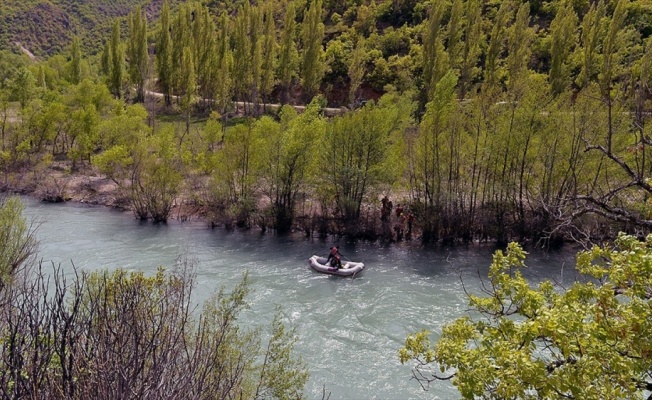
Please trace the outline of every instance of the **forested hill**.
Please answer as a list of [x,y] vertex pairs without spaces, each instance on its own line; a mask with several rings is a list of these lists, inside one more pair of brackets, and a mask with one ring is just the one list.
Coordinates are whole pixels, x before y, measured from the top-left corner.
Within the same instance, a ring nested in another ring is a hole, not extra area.
[[125,17],[137,6],[141,5],[150,18],[156,18],[164,0],[8,0],[1,0],[0,5],[0,49],[16,48],[16,43],[20,43],[37,56],[50,56],[61,52],[68,48],[74,35],[80,36],[84,50],[88,53],[95,53],[101,48],[101,44],[109,35],[114,18],[119,17]]

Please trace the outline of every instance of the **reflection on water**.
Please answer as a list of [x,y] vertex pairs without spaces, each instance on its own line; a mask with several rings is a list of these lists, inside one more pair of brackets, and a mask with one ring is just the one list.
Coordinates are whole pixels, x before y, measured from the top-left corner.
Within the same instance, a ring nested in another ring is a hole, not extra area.
[[[252,280],[251,309],[246,313],[244,323],[270,322],[276,306],[280,304],[287,321],[297,328],[300,339],[296,348],[310,368],[311,377],[306,390],[309,398],[321,398],[324,386],[331,399],[360,399],[455,398],[460,397],[449,383],[439,384],[426,393],[411,379],[411,366],[399,364],[397,354],[407,334],[426,328],[438,336],[444,323],[464,314],[467,306],[461,279],[468,290],[478,291],[479,277],[485,277],[493,249],[488,246],[464,246],[426,249],[404,244],[348,243],[336,238],[322,240],[300,236],[277,236],[256,231],[226,232],[221,229],[210,229],[199,223],[157,225],[135,221],[130,214],[97,207],[69,204],[41,204],[25,198],[27,218],[39,221],[40,258],[44,261],[90,270],[124,268],[153,273],[159,265],[170,266],[180,254],[186,253],[198,261],[197,274],[198,279],[197,300],[201,301],[221,287],[231,288],[241,280],[243,272],[247,269]],[[525,274],[528,279],[573,279],[574,251],[568,248],[548,254],[534,252],[528,258]],[[354,279],[318,274],[308,267],[307,260],[312,254],[326,255],[329,247],[337,243],[347,259],[365,262],[366,270]]]

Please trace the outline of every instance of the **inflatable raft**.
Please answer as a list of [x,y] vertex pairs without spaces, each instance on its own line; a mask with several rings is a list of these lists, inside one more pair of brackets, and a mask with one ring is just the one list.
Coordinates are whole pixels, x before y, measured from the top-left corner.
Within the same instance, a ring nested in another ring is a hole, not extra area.
[[334,268],[327,264],[327,258],[314,255],[308,261],[310,267],[316,271],[322,273],[341,276],[353,276],[358,273],[362,271],[365,267],[362,262],[352,262],[350,261],[342,263],[342,268]]

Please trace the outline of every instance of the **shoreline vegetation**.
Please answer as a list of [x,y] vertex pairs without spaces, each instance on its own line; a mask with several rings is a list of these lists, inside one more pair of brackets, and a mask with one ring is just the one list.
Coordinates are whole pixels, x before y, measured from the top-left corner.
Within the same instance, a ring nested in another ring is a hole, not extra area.
[[[442,327],[439,345],[432,347],[427,330],[408,337],[399,359],[418,363],[414,376],[425,389],[436,380],[451,380],[463,397],[596,399],[641,397],[651,390],[649,357],[652,343],[642,332],[651,332],[652,224],[652,6],[646,1],[616,0],[530,1],[498,0],[375,0],[201,1],[119,0],[107,8],[102,0],[2,0],[0,8],[0,43],[19,43],[38,58],[32,59],[17,46],[0,51],[0,187],[50,201],[70,200],[130,209],[138,219],[160,223],[197,217],[225,229],[259,229],[373,240],[411,240],[422,244],[488,242],[507,246],[507,252],[497,251],[480,297],[469,294],[470,314]],[[114,396],[213,398],[304,398],[305,366],[293,354],[294,335],[275,317],[266,351],[258,330],[239,330],[234,320],[245,305],[246,279],[230,296],[220,291],[196,321],[188,311],[192,274],[188,268],[147,278],[138,273],[76,274],[70,287],[59,269],[51,280],[41,271],[20,275],[35,239],[24,223],[19,202],[11,198],[0,209],[0,261],[0,326],[5,334],[0,353],[0,393],[7,398],[34,398],[43,393],[70,399]],[[578,255],[578,273],[586,277],[561,290],[548,281],[531,288],[518,269],[523,266],[525,253],[517,242],[556,247],[568,241],[603,244]],[[347,112],[328,116],[325,107]]]
[[630,1],[525,3],[506,1],[483,3],[476,0],[407,4],[388,2],[343,5],[319,1],[310,2],[219,4],[163,2],[153,13],[136,6],[125,17],[113,19],[111,34],[92,50],[75,35],[65,52],[42,59],[0,51],[0,165],[5,189],[34,194],[48,201],[72,200],[129,209],[140,219],[160,222],[198,218],[215,227],[271,229],[279,233],[301,231],[308,235],[339,235],[354,239],[393,241],[410,239],[422,243],[518,242],[557,247],[567,241],[598,242],[614,239],[620,231],[642,238],[652,227],[652,143],[650,139],[652,87],[652,41],[646,21],[652,21],[652,10]]

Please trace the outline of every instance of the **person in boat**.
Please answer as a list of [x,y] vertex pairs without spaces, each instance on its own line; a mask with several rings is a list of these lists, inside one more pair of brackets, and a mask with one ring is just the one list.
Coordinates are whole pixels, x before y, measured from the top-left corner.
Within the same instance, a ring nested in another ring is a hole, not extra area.
[[329,254],[327,258],[327,264],[330,264],[331,267],[338,269],[342,268],[341,258],[342,256],[339,252],[339,246],[334,246],[330,248],[330,250]]

